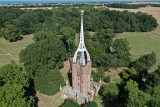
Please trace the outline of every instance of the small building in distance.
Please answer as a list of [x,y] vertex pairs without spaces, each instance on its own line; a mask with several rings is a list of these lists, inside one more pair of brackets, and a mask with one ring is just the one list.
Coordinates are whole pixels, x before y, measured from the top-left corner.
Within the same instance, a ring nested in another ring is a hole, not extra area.
[[95,95],[97,95],[99,90],[101,86],[101,79],[100,82],[94,82],[92,77],[91,76],[91,61],[90,56],[85,46],[84,39],[83,21],[83,18],[84,12],[82,9],[81,14],[81,25],[80,32],[79,45],[75,53],[73,58],[71,67],[72,75],[72,86],[68,85],[67,81],[66,84],[64,87],[60,87],[61,98],[62,97],[66,99],[72,99],[76,100],[79,105],[84,104],[88,102],[93,101],[94,94]]

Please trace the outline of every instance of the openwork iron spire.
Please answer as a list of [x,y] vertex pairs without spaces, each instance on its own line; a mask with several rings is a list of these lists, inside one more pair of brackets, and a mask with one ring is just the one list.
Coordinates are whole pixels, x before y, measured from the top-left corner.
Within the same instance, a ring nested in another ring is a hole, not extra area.
[[81,14],[81,25],[80,34],[79,45],[74,55],[73,59],[73,63],[77,63],[78,62],[81,66],[85,66],[88,60],[89,62],[90,60],[90,56],[85,46],[84,40],[84,36],[83,23],[83,18],[84,12],[82,9]]

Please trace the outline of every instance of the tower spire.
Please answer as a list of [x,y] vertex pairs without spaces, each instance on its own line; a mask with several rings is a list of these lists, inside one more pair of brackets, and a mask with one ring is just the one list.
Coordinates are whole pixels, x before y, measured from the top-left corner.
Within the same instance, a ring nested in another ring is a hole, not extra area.
[[[83,23],[83,18],[84,12],[85,11],[81,10],[81,23],[80,36],[80,41],[79,45],[84,46],[84,36]],[[82,48],[84,47],[79,47]]]
[[85,46],[84,39],[84,35],[83,22],[83,18],[84,12],[82,9],[81,14],[81,25],[80,32],[79,45],[74,55],[73,59],[73,63],[75,63],[80,62],[78,63],[82,66],[85,66],[87,61],[90,61],[90,56]]

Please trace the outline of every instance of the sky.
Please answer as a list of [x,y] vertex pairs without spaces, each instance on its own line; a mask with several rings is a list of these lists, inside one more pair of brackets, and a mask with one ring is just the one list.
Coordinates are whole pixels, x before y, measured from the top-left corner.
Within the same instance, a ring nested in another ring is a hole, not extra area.
[[[0,0],[1,1],[135,1],[133,0]],[[160,0],[134,0],[137,1],[160,1]]]

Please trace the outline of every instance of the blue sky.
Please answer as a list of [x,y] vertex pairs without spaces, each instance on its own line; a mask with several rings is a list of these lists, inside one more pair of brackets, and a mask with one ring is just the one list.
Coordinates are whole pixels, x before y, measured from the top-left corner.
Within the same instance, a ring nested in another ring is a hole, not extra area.
[[[132,1],[130,0],[0,0],[1,1]],[[160,1],[160,0],[139,0],[140,1]],[[138,1],[138,0],[137,0],[137,1]]]
[[[0,0],[1,1],[132,1],[130,0]],[[140,1],[160,1],[160,0],[139,0]],[[137,0],[137,1],[138,1],[138,0]]]

